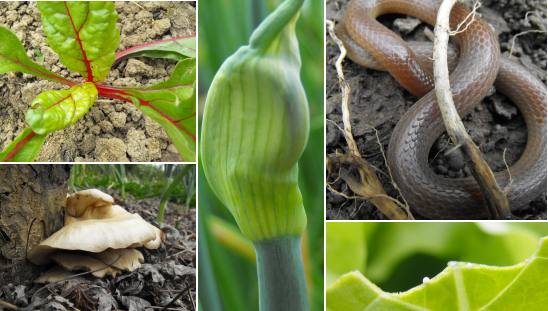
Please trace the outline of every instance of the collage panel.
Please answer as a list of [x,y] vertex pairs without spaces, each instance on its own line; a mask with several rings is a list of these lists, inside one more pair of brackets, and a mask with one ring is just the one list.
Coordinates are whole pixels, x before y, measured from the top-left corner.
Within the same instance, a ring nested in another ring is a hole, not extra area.
[[38,164],[1,163],[0,170],[0,310],[197,310],[197,304],[197,35],[197,1],[0,1],[0,162],[43,162]]
[[[189,1],[0,1],[0,310],[161,310],[357,311],[368,310],[483,310],[542,311],[548,303],[548,240],[546,166],[546,4],[535,1],[460,1],[447,19],[451,29],[460,29],[449,38],[447,77],[433,78],[439,45],[433,49],[435,16],[443,0],[203,0]],[[467,153],[474,153],[459,134],[447,134],[433,84],[448,79],[458,111],[444,119],[463,121],[466,135],[495,174],[478,183]]]
[[201,310],[324,310],[324,256],[323,161],[324,139],[323,2],[298,0],[280,1],[219,1],[199,1],[199,102],[200,110],[199,191],[199,273],[198,277],[199,305]]
[[548,252],[548,223],[543,222],[327,222],[326,227],[326,306],[329,311],[379,310],[544,310],[548,285],[546,274],[548,267],[546,256]]
[[[541,16],[546,17],[546,6],[502,1],[485,1],[480,5],[471,1],[461,1],[452,9],[454,1],[341,0],[326,2],[326,245],[326,310],[546,310],[548,232],[546,190],[546,70],[544,55],[546,51],[545,22],[530,22]],[[449,72],[437,69],[445,56],[440,42],[433,43],[444,26],[458,32],[451,34],[447,56]],[[467,159],[467,153],[478,153],[495,173],[493,178],[481,177],[482,189],[472,177],[493,175],[477,173],[473,166],[481,161]],[[437,103],[446,86],[453,88],[443,94],[453,98],[458,111],[445,111],[446,103]],[[445,20],[436,20],[437,11],[447,13]],[[468,147],[463,131],[475,147]],[[444,133],[446,124],[451,135]],[[399,220],[419,220],[415,222],[403,222]]]
[[[335,32],[348,52],[338,74],[336,64],[341,52],[336,40],[326,31],[326,137],[327,169],[326,220],[388,220],[423,219],[463,220],[496,219],[546,220],[546,67],[544,57],[537,57],[546,53],[546,34],[542,23],[530,23],[536,16],[545,16],[545,6],[494,1],[485,2],[477,11],[482,16],[461,25],[461,31],[450,39],[448,63],[453,97],[465,127],[451,131],[452,140],[446,132],[443,120],[462,120],[449,109],[443,119],[433,87],[433,25],[440,1],[374,1],[376,5],[368,5],[368,0],[326,2],[326,19],[337,23]],[[485,168],[474,168],[469,164],[482,162],[464,157],[461,153],[474,153],[482,156],[494,173],[480,174]],[[452,10],[451,25],[453,30],[470,13],[460,6]],[[472,175],[482,175],[482,189]],[[463,143],[464,131],[470,137]]]
[[196,162],[196,1],[151,2],[73,1],[64,2],[2,1],[0,8],[0,162]]
[[194,310],[197,299],[196,287],[197,259],[196,164],[5,164],[0,166],[0,286],[0,309],[7,310],[141,310],[166,307],[177,310]]

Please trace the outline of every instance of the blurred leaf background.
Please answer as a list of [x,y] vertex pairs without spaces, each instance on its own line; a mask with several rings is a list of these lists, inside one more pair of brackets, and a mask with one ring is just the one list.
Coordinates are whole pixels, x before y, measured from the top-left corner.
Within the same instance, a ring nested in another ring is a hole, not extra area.
[[[93,188],[114,189],[120,190],[122,197],[127,197],[128,193],[132,195],[134,201],[145,198],[152,197],[161,197],[164,183],[172,184],[173,179],[166,179],[165,172],[166,165],[171,165],[174,175],[179,171],[183,170],[187,165],[158,164],[76,164],[72,168],[70,181],[69,182],[70,192]],[[183,210],[196,207],[196,201],[195,184],[188,181],[196,177],[195,165],[190,165],[191,167],[183,179],[175,184],[173,190],[168,197],[168,201],[180,205],[182,211]]]
[[424,277],[433,278],[444,269],[449,261],[460,261],[499,266],[510,266],[522,262],[533,254],[542,236],[548,236],[548,223],[542,222],[437,222],[419,223],[327,222],[326,227],[326,270],[327,288],[331,285],[342,275],[351,271],[358,270],[385,292],[403,292],[422,283]]
[[[308,144],[299,162],[299,187],[302,193],[308,220],[307,230],[303,238],[303,253],[312,310],[323,310],[324,287],[323,282],[323,228],[324,220],[323,197],[323,162],[324,146],[323,113],[324,89],[323,52],[324,48],[323,15],[323,1],[305,0],[296,28],[302,62],[301,77],[306,93],[310,110],[311,126]],[[210,189],[200,164],[199,165],[199,261],[199,310],[258,310],[258,289],[254,250],[250,242],[241,233],[228,209],[222,205]],[[199,58],[199,86],[200,120],[206,94],[213,77],[225,59],[234,53],[240,46],[248,44],[251,33],[262,20],[283,1],[279,0],[256,1],[252,0],[211,0],[198,2],[199,20],[199,34],[198,38]]]

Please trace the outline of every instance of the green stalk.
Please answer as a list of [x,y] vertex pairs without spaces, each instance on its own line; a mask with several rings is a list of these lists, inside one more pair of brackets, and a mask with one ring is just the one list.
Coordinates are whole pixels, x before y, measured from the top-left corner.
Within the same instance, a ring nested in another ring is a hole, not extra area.
[[293,235],[253,242],[256,251],[259,286],[259,309],[262,311],[276,311],[281,310],[304,311],[310,310],[308,298],[306,279],[301,250],[301,236]]
[[69,189],[71,188],[75,189],[74,187],[75,183],[76,175],[77,168],[75,168],[79,165],[76,165],[71,167],[71,173],[69,181]]
[[[158,222],[162,222],[164,214],[165,208],[167,204],[169,196],[171,193],[181,181],[182,179],[188,172],[193,165],[187,165],[182,169],[180,170],[171,183],[168,186],[169,180],[169,176],[164,182],[161,200],[159,207],[158,218]],[[168,175],[171,176],[171,167]]]
[[261,311],[277,311],[281,310],[306,311],[310,310],[300,242],[307,223],[301,192],[298,187],[298,161],[305,148],[309,133],[309,114],[306,96],[300,77],[301,62],[295,27],[303,0],[286,0],[258,26],[251,36],[249,45],[240,47],[236,53],[227,59],[215,76],[208,93],[203,114],[201,156],[205,174],[213,191],[231,212],[244,235],[253,241],[256,253],[259,282],[259,306]]
[[162,194],[160,198],[160,204],[158,210],[158,219],[157,217],[158,222],[162,222],[163,220],[165,208],[167,204],[167,198],[165,194],[168,187],[169,181],[171,177],[173,166],[173,164],[165,164],[164,167],[164,178],[162,190]]
[[119,169],[118,176],[120,181],[121,189],[121,198],[124,199],[126,198],[125,191],[125,169],[124,164],[118,164]]

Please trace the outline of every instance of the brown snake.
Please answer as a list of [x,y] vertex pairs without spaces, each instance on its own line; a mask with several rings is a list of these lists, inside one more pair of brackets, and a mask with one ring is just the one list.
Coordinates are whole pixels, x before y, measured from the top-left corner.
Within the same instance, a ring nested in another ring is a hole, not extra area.
[[[398,36],[375,20],[377,16],[388,13],[397,13],[410,15],[433,25],[440,4],[438,0],[353,0],[349,5],[344,18],[337,30],[347,49],[349,57],[358,64],[377,69],[385,68],[410,92],[422,98],[402,117],[393,132],[388,149],[388,162],[394,179],[412,209],[424,216],[436,219],[477,219],[487,217],[483,196],[474,178],[446,179],[432,172],[428,164],[428,154],[433,144],[445,129],[433,87],[432,63],[426,58],[432,55],[431,46],[426,53],[420,43],[416,54]],[[461,118],[466,115],[484,98],[492,84],[515,103],[524,117],[528,132],[528,141],[523,155],[510,169],[513,181],[506,192],[511,209],[515,210],[528,203],[546,189],[546,86],[523,67],[505,58],[500,59],[500,49],[494,33],[484,21],[477,17],[464,31],[455,36],[460,46],[460,58],[450,78],[454,102]],[[458,24],[468,15],[469,11],[457,5],[452,10],[450,20],[451,29],[456,29]],[[508,171],[494,173],[499,186],[504,189],[509,184]],[[453,48],[450,57],[458,58],[458,50]],[[378,62],[372,66],[371,55]]]

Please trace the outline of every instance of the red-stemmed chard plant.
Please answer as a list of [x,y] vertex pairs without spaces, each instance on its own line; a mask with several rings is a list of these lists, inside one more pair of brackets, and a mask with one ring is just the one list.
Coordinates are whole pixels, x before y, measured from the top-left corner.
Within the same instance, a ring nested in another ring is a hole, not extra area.
[[[0,75],[14,70],[68,85],[71,89],[58,91],[47,91],[38,95],[27,112],[25,119],[29,126],[22,131],[17,138],[0,153],[0,161],[26,162],[34,160],[48,134],[75,123],[91,108],[97,96],[121,100],[131,103],[162,126],[185,162],[196,162],[196,36],[181,37],[144,44],[116,54],[116,49],[120,41],[120,32],[115,23],[119,17],[112,2],[58,2],[38,2],[44,30],[47,36],[47,43],[59,56],[62,63],[70,70],[82,74],[83,80],[78,82],[72,81],[56,74],[31,61],[17,36],[5,27],[0,26]],[[176,59],[178,62],[169,79],[151,86],[132,88],[124,88],[101,85],[113,64],[127,58],[140,56]]]

